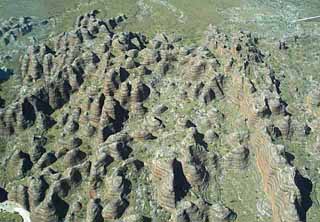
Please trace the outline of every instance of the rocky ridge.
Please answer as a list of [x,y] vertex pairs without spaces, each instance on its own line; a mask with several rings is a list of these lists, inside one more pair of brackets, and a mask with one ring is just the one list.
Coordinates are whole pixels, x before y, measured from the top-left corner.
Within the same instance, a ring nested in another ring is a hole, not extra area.
[[0,39],[3,41],[4,45],[7,45],[14,42],[20,37],[25,35],[29,33],[33,30],[34,27],[39,26],[43,26],[48,24],[48,20],[38,21],[33,21],[34,19],[30,17],[22,17],[18,18],[12,17],[6,20],[5,20],[0,23]]

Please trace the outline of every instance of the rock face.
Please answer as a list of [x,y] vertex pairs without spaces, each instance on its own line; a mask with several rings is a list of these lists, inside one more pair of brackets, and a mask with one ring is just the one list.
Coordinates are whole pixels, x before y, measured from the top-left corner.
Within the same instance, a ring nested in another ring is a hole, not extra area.
[[13,188],[9,191],[8,200],[10,200],[16,202],[26,209],[27,210],[31,209],[30,208],[29,202],[28,187],[21,185],[16,185],[12,187]]
[[9,167],[10,165],[11,170],[15,171],[11,173],[15,174],[10,176],[15,176],[19,178],[23,178],[26,174],[32,167],[32,163],[28,154],[18,150],[16,151],[15,151],[10,160]]
[[235,148],[225,156],[224,157],[227,167],[227,168],[240,169],[245,169],[248,165],[250,152],[248,148],[246,146],[240,145],[240,146]]
[[48,152],[44,154],[43,154],[35,166],[36,167],[42,169],[46,168],[47,167],[53,163],[57,160],[55,154],[52,152]]
[[[258,40],[249,33],[241,32],[229,37],[210,25],[206,33],[204,43],[197,47],[183,47],[172,37],[161,33],[152,40],[140,33],[116,31],[116,27],[126,20],[125,15],[109,19],[98,19],[98,10],[77,17],[73,30],[55,36],[46,44],[30,46],[20,63],[24,85],[17,99],[0,110],[0,136],[8,142],[8,155],[2,165],[11,180],[4,184],[9,191],[9,199],[19,203],[30,211],[33,222],[83,221],[90,222],[117,221],[157,221],[201,222],[214,221],[254,221],[265,209],[255,202],[252,208],[252,199],[265,200],[270,209],[263,214],[265,221],[303,221],[307,208],[304,201],[310,196],[297,181],[301,175],[290,159],[290,155],[280,143],[287,142],[300,130],[305,137],[318,127],[316,122],[308,123],[310,128],[305,127],[288,110],[288,105],[282,98],[279,81],[258,45]],[[256,191],[254,196],[241,193],[243,187]],[[317,95],[313,95],[311,108],[317,106]],[[233,187],[233,183],[238,184],[239,191]],[[242,209],[250,204],[250,210]],[[256,182],[248,184],[249,178]]]
[[59,220],[59,218],[57,208],[57,203],[55,203],[55,198],[58,198],[54,195],[50,197],[46,197],[46,199],[36,208],[32,211],[31,217],[32,221],[39,221],[54,222],[58,222]]
[[86,154],[77,148],[74,149],[69,151],[68,151],[64,157],[64,162],[67,167],[71,167],[80,164],[85,158]]
[[154,179],[153,180],[157,189],[156,194],[159,205],[165,209],[171,211],[175,209],[176,205],[176,196],[174,188],[174,175],[172,167],[173,161],[174,160],[169,160],[171,161],[165,161],[151,164],[153,165],[153,175]]
[[31,178],[31,179],[28,191],[28,193],[30,204],[30,208],[32,209],[36,207],[44,200],[45,196],[45,192],[48,187],[48,185],[45,180],[41,177],[36,178],[36,177]]
[[205,189],[206,186],[209,179],[209,175],[205,167],[203,158],[204,154],[203,150],[198,150],[197,147],[198,144],[196,138],[198,135],[198,133],[195,128],[191,127],[187,132],[186,136],[182,142],[182,148],[181,152],[183,156],[182,163],[182,168],[186,178],[188,182],[194,189],[201,190]]
[[103,221],[102,214],[101,216],[102,211],[102,207],[99,205],[99,201],[97,199],[93,199],[92,201],[91,199],[87,206],[87,215],[86,222],[95,222],[95,221],[99,222]]

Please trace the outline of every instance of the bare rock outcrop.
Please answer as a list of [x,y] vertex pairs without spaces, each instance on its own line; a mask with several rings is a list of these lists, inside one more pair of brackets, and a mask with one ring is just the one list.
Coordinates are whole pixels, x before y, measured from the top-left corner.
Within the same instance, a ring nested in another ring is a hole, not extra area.
[[36,207],[43,201],[45,197],[45,193],[48,188],[48,184],[46,182],[43,177],[32,177],[29,184],[28,193],[30,205],[30,208],[33,209]]
[[159,205],[170,212],[171,211],[173,211],[176,207],[176,199],[174,185],[174,174],[172,166],[173,162],[173,160],[168,160],[170,161],[154,162],[152,165],[152,180],[155,185],[156,189],[155,194]]
[[[9,190],[9,199],[18,202],[31,212],[31,218],[33,222],[86,221],[141,221],[153,216],[155,221],[203,222],[210,221],[234,221],[238,215],[243,220],[242,204],[255,198],[265,200],[269,209],[264,210],[259,204],[245,213],[254,219],[261,212],[273,222],[288,221],[301,222],[306,214],[305,200],[311,194],[304,190],[299,182],[301,175],[289,153],[282,144],[290,144],[292,137],[299,133],[305,141],[316,134],[320,128],[316,118],[301,122],[281,95],[280,81],[258,46],[258,40],[249,33],[241,32],[229,36],[210,26],[206,34],[204,43],[199,46],[182,47],[178,37],[159,33],[152,40],[140,33],[122,32],[115,28],[127,19],[124,15],[109,19],[98,19],[98,11],[94,10],[78,17],[72,30],[52,37],[47,44],[31,45],[20,61],[23,86],[14,101],[0,109],[0,137],[4,139],[6,154],[2,165],[12,180],[5,183]],[[254,185],[255,195],[247,197],[233,188],[233,183],[222,184],[229,179],[245,187],[247,181],[258,180]],[[317,94],[312,94],[305,105],[307,112],[316,117]],[[319,149],[319,141],[315,141],[313,151]],[[230,197],[230,188],[239,196]]]
[[14,177],[22,178],[25,177],[27,172],[31,169],[33,164],[31,162],[29,154],[26,153],[19,150],[18,150],[14,152],[9,162],[10,172],[12,172],[12,175],[9,176]]
[[19,204],[27,210],[31,209],[30,208],[29,202],[28,187],[21,185],[14,185],[10,191],[9,189],[8,200],[10,200],[16,202]]

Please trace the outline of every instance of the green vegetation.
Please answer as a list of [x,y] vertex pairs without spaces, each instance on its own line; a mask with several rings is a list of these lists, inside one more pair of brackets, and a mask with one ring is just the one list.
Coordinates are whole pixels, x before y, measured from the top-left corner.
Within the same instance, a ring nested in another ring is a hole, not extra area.
[[0,211],[0,221],[3,222],[22,222],[23,220],[21,216],[15,213],[11,213],[3,212]]

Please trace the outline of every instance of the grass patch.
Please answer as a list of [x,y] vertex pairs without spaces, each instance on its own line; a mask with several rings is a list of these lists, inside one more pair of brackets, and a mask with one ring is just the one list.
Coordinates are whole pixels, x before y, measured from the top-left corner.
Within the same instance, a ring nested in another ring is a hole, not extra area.
[[23,222],[23,220],[21,216],[15,213],[1,212],[0,213],[0,221],[3,222]]

